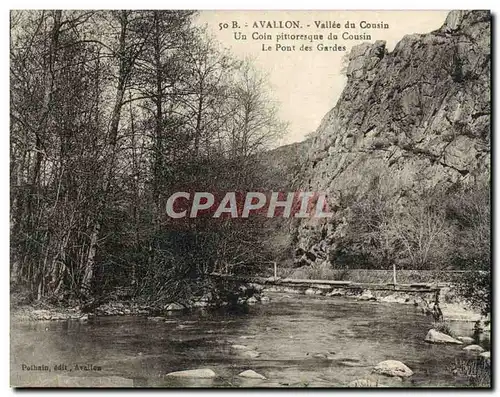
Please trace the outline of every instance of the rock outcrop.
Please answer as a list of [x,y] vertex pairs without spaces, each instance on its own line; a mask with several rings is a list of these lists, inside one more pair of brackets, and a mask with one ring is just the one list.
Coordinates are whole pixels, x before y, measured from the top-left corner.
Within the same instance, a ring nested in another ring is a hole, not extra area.
[[214,371],[210,369],[202,368],[204,369],[200,369],[186,370],[169,373],[165,376],[173,377],[188,378],[199,378],[204,379],[213,378],[217,377]]
[[258,379],[265,380],[266,378],[266,377],[252,370],[247,370],[238,374],[238,376],[251,379]]
[[406,35],[389,53],[384,42],[365,43],[351,49],[347,71],[347,83],[336,105],[325,117],[311,140],[307,164],[303,172],[302,190],[327,193],[329,209],[335,216],[330,219],[303,219],[298,231],[299,259],[305,262],[318,263],[328,259],[338,239],[342,237],[346,227],[346,208],[349,197],[360,197],[377,184],[394,202],[403,205],[407,197],[418,197],[436,186],[473,183],[489,177],[490,157],[490,16],[488,11],[452,11],[441,28],[431,33]]
[[254,359],[259,357],[261,353],[257,352],[254,348],[249,347],[245,345],[233,344],[231,347],[232,351],[238,354],[240,358],[245,358]]
[[468,345],[462,350],[473,352],[477,352],[481,353],[485,351],[481,346],[477,345]]
[[430,329],[425,338],[425,341],[429,343],[440,344],[463,344],[463,342],[452,337],[448,335],[433,329]]
[[377,364],[373,369],[373,372],[377,374],[389,376],[394,377],[408,377],[413,375],[413,371],[407,366],[403,363],[399,361],[395,360],[387,360]]
[[244,351],[239,354],[241,356],[239,357],[253,359],[260,357],[260,353],[256,351],[250,350],[246,350],[248,351]]
[[465,336],[460,336],[456,338],[466,344],[471,344],[475,342],[474,338]]
[[234,344],[232,346],[231,344],[231,349],[241,351],[252,350],[251,348],[244,345]]

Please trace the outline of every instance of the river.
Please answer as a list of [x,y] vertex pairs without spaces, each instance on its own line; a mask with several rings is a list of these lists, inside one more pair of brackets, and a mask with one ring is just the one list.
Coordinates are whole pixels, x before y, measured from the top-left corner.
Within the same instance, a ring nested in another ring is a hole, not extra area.
[[[166,321],[152,321],[140,316],[102,317],[86,323],[75,321],[29,322],[11,322],[11,386],[55,386],[81,378],[101,379],[104,385],[107,379],[124,379],[126,386],[147,387],[182,387],[186,386],[211,387],[343,387],[353,380],[366,377],[378,362],[390,359],[402,361],[414,371],[413,376],[390,386],[415,387],[453,387],[466,385],[453,377],[450,368],[457,359],[467,357],[461,345],[434,345],[423,342],[427,332],[431,327],[431,319],[411,305],[356,301],[351,299],[300,295],[271,294],[271,302],[253,305],[242,311],[210,310],[169,316]],[[213,379],[179,379],[164,376],[169,372],[197,368],[211,368],[218,376]],[[242,358],[241,351],[231,348],[234,344],[243,345],[260,353],[258,358]],[[251,369],[265,376],[267,380],[240,379],[237,374],[247,369]],[[459,335],[471,335],[473,324],[456,322],[451,324]],[[30,365],[47,365],[48,371],[26,371]],[[75,369],[75,365],[92,365],[100,370]]]

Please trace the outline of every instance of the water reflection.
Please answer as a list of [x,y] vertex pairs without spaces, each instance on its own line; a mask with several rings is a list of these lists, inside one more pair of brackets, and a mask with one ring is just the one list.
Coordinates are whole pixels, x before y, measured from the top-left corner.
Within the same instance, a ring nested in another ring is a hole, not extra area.
[[[466,356],[461,346],[425,344],[424,339],[432,321],[413,306],[372,302],[357,302],[349,299],[302,296],[288,296],[276,294],[271,303],[248,307],[245,311],[233,311],[221,310],[172,315],[165,321],[151,321],[144,317],[102,317],[86,324],[75,321],[13,324],[11,332],[11,380],[13,385],[33,385],[37,382],[63,382],[66,377],[102,378],[117,377],[131,380],[135,386],[152,387],[256,387],[302,386],[317,387],[343,387],[353,380],[367,376],[374,365],[383,360],[393,359],[402,361],[414,371],[414,376],[401,382],[401,386],[460,386],[448,369],[457,358]],[[102,371],[82,371],[37,373],[20,370],[23,363],[54,365],[62,363],[73,367],[77,364],[93,364],[102,367]],[[170,372],[196,368],[212,368],[218,376],[214,379],[177,379],[164,376]],[[451,323],[458,335],[472,335],[474,323]],[[243,379],[236,375],[248,368],[266,376],[267,380]],[[252,358],[232,348],[234,344],[247,346],[249,350],[261,353],[258,357]]]

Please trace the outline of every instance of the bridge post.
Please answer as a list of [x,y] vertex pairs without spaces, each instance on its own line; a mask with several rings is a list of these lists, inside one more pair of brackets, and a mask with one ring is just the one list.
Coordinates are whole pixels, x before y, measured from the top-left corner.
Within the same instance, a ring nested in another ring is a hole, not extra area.
[[273,262],[274,268],[274,279],[277,279],[277,262],[275,262],[277,261]]
[[397,283],[396,276],[396,266],[394,262],[393,267],[393,283],[395,287]]

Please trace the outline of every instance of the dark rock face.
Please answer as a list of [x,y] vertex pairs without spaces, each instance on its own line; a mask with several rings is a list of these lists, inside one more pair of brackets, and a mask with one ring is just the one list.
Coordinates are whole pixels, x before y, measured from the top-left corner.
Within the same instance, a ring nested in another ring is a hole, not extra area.
[[305,166],[308,158],[307,156],[310,145],[310,139],[304,141],[290,144],[267,151],[258,155],[257,160],[260,160],[265,166],[263,170],[262,178],[266,186],[274,191],[289,191],[301,183],[301,173]]
[[[490,156],[490,15],[488,11],[452,11],[440,29],[428,34],[406,35],[390,54],[385,47],[385,42],[365,43],[351,49],[347,71],[347,84],[335,107],[326,115],[312,140],[304,173],[303,190],[328,193],[329,208],[336,208],[343,197],[350,195],[359,196],[368,191],[375,180],[395,202],[409,195],[417,196],[438,185],[466,184],[489,179]],[[336,238],[341,236],[346,226],[342,211],[335,213],[335,220],[304,219],[299,228],[298,247],[321,258],[335,247]]]

